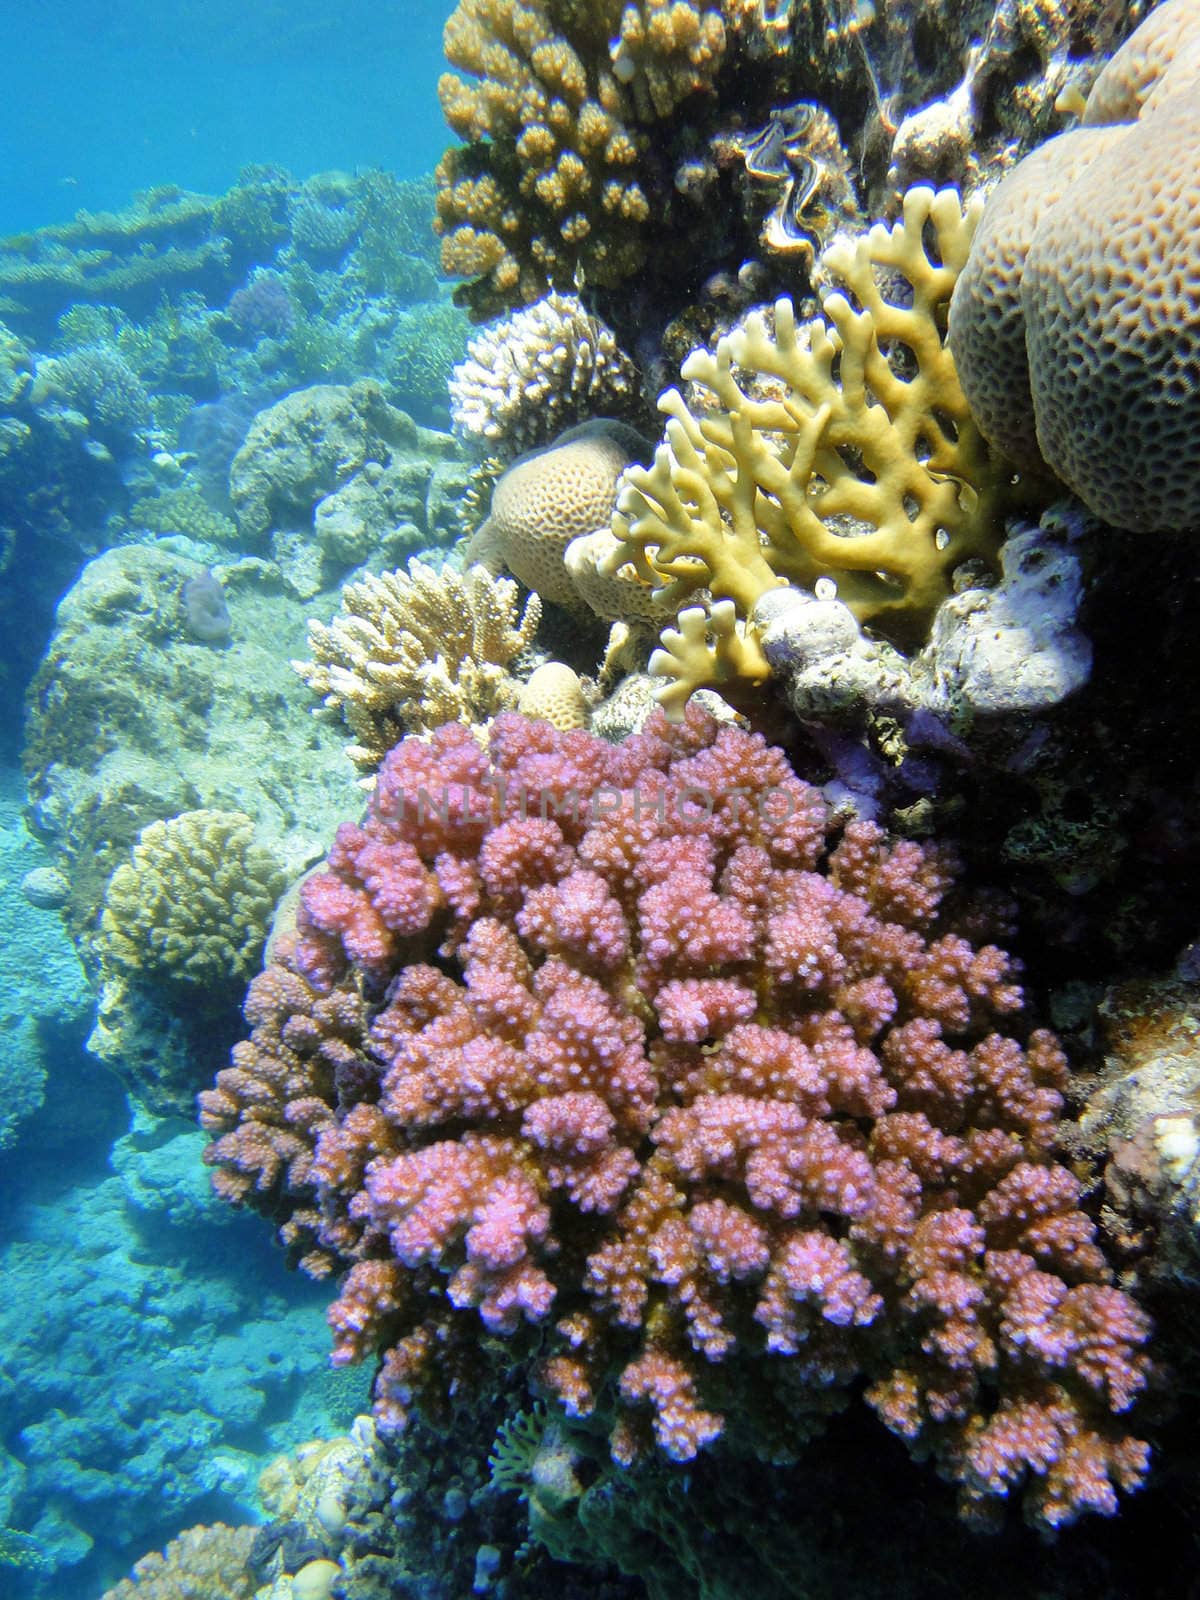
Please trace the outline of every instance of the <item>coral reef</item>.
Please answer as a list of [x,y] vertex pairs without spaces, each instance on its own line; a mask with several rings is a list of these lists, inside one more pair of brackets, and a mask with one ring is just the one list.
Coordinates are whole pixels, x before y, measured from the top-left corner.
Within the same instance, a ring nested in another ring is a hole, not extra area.
[[1108,989],[1100,1006],[1105,1045],[1103,1067],[1089,1089],[1075,1140],[1104,1167],[1105,1204],[1100,1217],[1117,1259],[1140,1284],[1194,1291],[1200,1280],[1200,1064],[1195,1021],[1200,992],[1196,976],[1196,951],[1190,948],[1172,972],[1162,977],[1128,979]]
[[[657,600],[680,612],[678,627],[666,630],[651,669],[669,680],[660,699],[676,714],[696,687],[762,681],[768,667],[745,620],[762,595],[785,581],[809,589],[828,583],[856,616],[902,645],[920,642],[938,605],[951,593],[955,571],[970,562],[992,568],[1003,532],[1002,509],[1012,490],[1011,471],[992,458],[973,424],[944,340],[944,312],[982,207],[961,205],[957,193],[919,188],[907,193],[903,221],[829,248],[822,265],[845,289],[825,296],[822,317],[798,328],[791,301],[776,302],[772,327],[756,312],[710,352],[694,351],[682,371],[703,397],[694,411],[675,389],[658,402],[670,419],[651,468],[631,467],[622,481],[612,528],[617,542],[603,564],[610,573],[627,563]],[[703,590],[713,597],[708,613],[687,606]],[[903,294],[880,285],[885,271],[908,286]],[[904,351],[914,370],[899,366]]]
[[[19,1150],[6,1156],[6,1176],[27,1190],[21,1214],[8,1213],[0,1262],[6,1294],[0,1320],[5,1356],[0,1383],[0,1519],[24,1528],[43,1551],[50,1593],[97,1594],[128,1567],[133,1552],[165,1541],[190,1520],[250,1521],[254,1486],[262,1461],[321,1430],[345,1427],[363,1400],[352,1388],[335,1397],[323,1395],[327,1344],[321,1294],[287,1276],[259,1236],[214,1202],[198,1158],[198,1131],[141,1120],[138,1131],[117,1141],[109,1171],[110,1115],[93,1068],[76,1079],[57,1078],[60,1097],[80,1104],[89,1135],[86,1160],[75,1149],[57,1157],[61,1178],[50,1195],[37,1193],[36,1170]],[[57,1107],[54,1123],[66,1121],[67,1103]]]
[[156,494],[134,502],[128,511],[131,528],[161,537],[173,534],[181,535],[200,549],[229,552],[237,549],[239,532],[236,522],[211,503],[199,489],[186,485],[164,487]]
[[167,1545],[162,1554],[150,1554],[137,1561],[130,1576],[106,1591],[101,1600],[211,1600],[253,1600],[256,1585],[246,1566],[256,1533],[252,1526],[231,1527],[220,1524],[190,1528]]
[[713,336],[725,294],[742,295],[741,274],[762,268],[772,296],[792,292],[837,222],[894,213],[903,190],[921,182],[975,189],[1054,130],[1058,96],[1087,89],[1109,51],[1140,18],[1143,0],[1119,8],[1100,0],[1027,4],[1012,0],[974,0],[948,9],[943,0],[877,0],[873,5],[785,5],[706,0],[582,6],[571,0],[462,0],[446,28],[446,56],[459,71],[443,78],[440,94],[448,125],[465,143],[447,151],[438,169],[438,217],[446,272],[471,279],[456,294],[478,320],[579,285],[623,337],[695,317],[691,343]]
[[[1191,0],[1168,0],[1116,55],[1083,108],[1083,126],[1052,140],[1024,160],[993,195],[951,308],[951,342],[969,400],[985,435],[1020,461],[1042,461],[1108,524],[1143,532],[1200,526],[1200,461],[1193,441],[1200,435],[1200,364],[1190,292],[1200,220],[1194,154],[1200,134],[1194,87],[1200,76],[1200,13]],[[1142,464],[1136,476],[1128,471],[1131,458]]]
[[445,28],[445,51],[450,64],[480,81],[473,84],[448,72],[438,86],[443,111],[451,128],[466,144],[448,151],[439,166],[437,209],[444,271],[475,279],[464,298],[479,317],[537,298],[549,288],[569,290],[578,269],[596,284],[613,286],[638,268],[645,255],[641,233],[652,212],[639,176],[644,139],[639,130],[669,116],[680,102],[710,86],[725,53],[724,7],[704,0],[638,0],[634,5],[612,0],[589,6],[554,0],[519,7],[510,0],[460,0]]
[[352,732],[347,754],[359,769],[370,774],[404,732],[426,730],[451,720],[483,725],[500,710],[515,708],[519,688],[509,672],[515,657],[530,645],[542,611],[536,594],[519,610],[516,585],[510,580],[493,578],[479,565],[462,574],[447,566],[437,570],[414,559],[406,569],[370,576],[348,585],[341,592],[342,613],[328,625],[310,620],[307,639],[313,660],[291,664],[328,711]]
[[232,623],[229,643],[219,650],[188,635],[179,607],[182,587],[200,569],[167,548],[132,545],[111,550],[87,566],[59,607],[57,632],[30,692],[24,757],[34,827],[48,843],[70,886],[64,920],[90,958],[101,903],[109,880],[145,825],[204,807],[253,817],[261,842],[291,875],[320,855],[320,838],[345,805],[345,767],[334,731],[311,725],[302,764],[289,752],[289,729],[306,720],[307,699],[287,662],[304,638],[304,610],[263,563],[250,560],[220,569]]
[[129,452],[139,432],[150,424],[151,416],[150,398],[140,379],[120,353],[103,344],[78,347],[62,358],[39,361],[31,401],[43,404],[52,396],[86,416],[92,433],[118,455]]
[[454,368],[450,381],[451,409],[458,431],[505,460],[550,443],[570,427],[602,415],[635,424],[646,419],[637,370],[606,325],[587,311],[576,296],[551,293],[525,309],[492,323],[469,342],[466,359]]
[[[342,825],[326,871],[306,881],[296,935],[251,987],[246,1013],[254,1032],[200,1103],[220,1192],[289,1216],[283,1233],[313,1272],[352,1263],[331,1317],[339,1363],[386,1349],[376,1388],[376,1417],[398,1427],[412,1402],[468,1384],[479,1338],[539,1326],[538,1380],[573,1415],[606,1414],[616,1459],[632,1461],[652,1438],[669,1458],[687,1461],[724,1431],[753,1430],[756,1448],[785,1458],[858,1376],[886,1426],[958,1483],[964,1513],[986,1520],[992,1499],[1023,1491],[1028,1516],[1046,1527],[1116,1507],[1115,1488],[1141,1482],[1148,1452],[1119,1421],[1145,1382],[1146,1316],[1112,1284],[1074,1177],[1052,1157],[1066,1062],[1048,1032],[1012,1037],[1023,1001],[1009,957],[969,936],[987,920],[949,897],[955,864],[944,846],[888,843],[877,827],[853,822],[833,844],[821,800],[766,743],[691,710],[676,730],[660,716],[618,748],[504,713],[492,727],[489,754],[458,724],[400,744],[383,763],[365,823]],[[437,950],[462,973],[419,963]],[[767,1385],[749,1417],[745,1385]]]
[[865,633],[848,607],[838,599],[819,599],[791,587],[767,590],[751,612],[752,627],[788,705],[799,720],[812,726],[860,729],[871,712],[892,717],[915,736],[932,716],[945,726],[947,742],[968,735],[979,719],[1044,711],[1077,692],[1090,678],[1093,646],[1078,627],[1084,592],[1083,567],[1090,529],[1064,508],[1031,526],[1016,524],[1000,551],[1001,576],[993,588],[967,588],[943,602],[935,614],[928,643],[911,659]]
[[455,530],[438,521],[437,511],[465,478],[453,439],[419,427],[410,417],[389,405],[378,383],[364,381],[351,386],[320,385],[292,393],[256,417],[230,468],[230,491],[240,530],[252,549],[268,545],[289,586],[305,600],[331,584],[340,575],[370,559],[383,564]]
[[25,794],[16,774],[6,770],[0,790],[0,1034],[5,1044],[0,1066],[0,1150],[7,1153],[21,1138],[22,1129],[42,1106],[50,1070],[69,1050],[78,1050],[86,1032],[90,1001],[85,976],[57,917],[52,914],[63,886],[46,876],[53,874],[46,856],[30,836],[20,815]]
[[[139,198],[127,211],[110,215],[81,214],[73,223],[0,242],[0,296],[16,334],[0,330],[0,559],[5,647],[0,682],[11,703],[3,726],[17,727],[19,699],[52,627],[54,604],[88,558],[144,532],[199,540],[198,558],[209,565],[227,551],[260,551],[262,534],[240,534],[229,516],[228,471],[254,413],[305,384],[376,379],[394,404],[444,428],[450,423],[445,380],[465,346],[467,322],[436,277],[432,179],[402,183],[386,174],[320,175],[301,184],[275,168],[247,169],[233,190],[217,199],[164,189]],[[460,531],[454,508],[464,475],[439,450],[416,446],[376,494],[360,481],[356,500],[316,535],[308,506],[299,527],[280,541],[285,564],[307,593],[336,578],[392,539],[385,562]],[[350,248],[335,266],[299,251],[288,219],[325,207],[351,220]]]

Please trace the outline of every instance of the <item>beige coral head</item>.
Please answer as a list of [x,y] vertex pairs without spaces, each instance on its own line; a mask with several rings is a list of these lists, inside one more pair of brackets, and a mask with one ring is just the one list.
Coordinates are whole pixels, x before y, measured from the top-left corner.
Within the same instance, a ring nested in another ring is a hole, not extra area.
[[493,492],[490,515],[477,537],[498,552],[506,568],[543,599],[577,609],[580,605],[565,564],[566,549],[575,538],[610,522],[621,472],[648,447],[633,430],[611,421],[595,420],[569,430],[553,444],[519,459],[500,479]]
[[1090,165],[1037,225],[1020,287],[1039,444],[1046,460],[1097,516],[1119,527],[1149,531],[1200,529],[1200,159],[1200,94],[1172,96]]
[[1029,248],[1039,221],[1099,154],[1124,137],[1125,128],[1087,127],[1067,132],[1037,148],[1010,172],[989,197],[966,264],[957,281],[949,308],[949,345],[973,416],[985,438],[1013,464],[1027,471],[1044,470],[1033,413],[1020,286]]
[[105,892],[97,948],[107,973],[177,979],[197,984],[220,984],[249,976],[260,954],[274,907],[284,886],[281,870],[272,855],[255,842],[253,821],[242,813],[201,808],[149,824],[140,831],[129,860],[116,868]]
[[1137,119],[1152,101],[1156,102],[1161,88],[1173,93],[1200,77],[1200,0],[1166,0],[1155,8],[1106,64],[1087,97],[1083,120],[1087,124],[1129,123]]
[[561,731],[584,728],[588,725],[587,705],[580,677],[568,666],[555,660],[537,667],[520,691],[516,709],[531,719],[546,721]]
[[333,1561],[322,1558],[306,1563],[293,1577],[291,1583],[292,1600],[331,1600],[334,1584],[342,1574],[342,1569]]

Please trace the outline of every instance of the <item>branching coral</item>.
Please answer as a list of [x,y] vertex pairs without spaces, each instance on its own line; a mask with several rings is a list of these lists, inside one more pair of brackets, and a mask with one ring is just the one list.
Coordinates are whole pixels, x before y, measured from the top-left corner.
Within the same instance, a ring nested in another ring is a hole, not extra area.
[[646,127],[669,115],[684,98],[711,86],[724,58],[725,32],[721,6],[699,0],[461,0],[444,29],[448,62],[477,83],[446,73],[439,86],[442,109],[451,128],[467,145],[447,151],[438,169],[437,215],[446,272],[477,279],[464,294],[478,317],[538,298],[549,286],[568,291],[580,266],[592,284],[615,285],[637,268],[645,254],[641,233],[652,212],[639,173]]
[[258,959],[273,909],[284,884],[275,859],[254,841],[254,822],[242,813],[200,809],[150,824],[141,830],[129,861],[118,866],[109,882],[101,916],[98,946],[103,967],[114,974],[167,977],[195,983],[228,985],[231,979],[244,978]]
[[970,244],[982,203],[961,204],[955,191],[909,190],[901,222],[831,246],[822,265],[845,289],[825,296],[824,316],[798,328],[790,300],[775,304],[773,332],[762,313],[753,313],[711,353],[696,350],[683,366],[683,376],[711,398],[711,406],[695,414],[675,389],[658,402],[670,419],[651,468],[630,467],[618,498],[610,571],[628,562],[657,597],[679,609],[703,591],[734,608],[705,617],[684,609],[678,629],[666,631],[654,669],[672,680],[662,700],[676,712],[695,688],[767,670],[745,624],[759,597],[783,582],[810,588],[827,579],[857,617],[904,644],[919,640],[938,604],[951,593],[954,570],[971,560],[992,566],[1003,531],[1000,512],[1010,476],[992,459],[973,423],[944,340],[947,303]]
[[507,458],[547,444],[571,426],[597,416],[636,420],[643,410],[637,369],[604,323],[587,311],[576,296],[552,293],[528,308],[487,327],[469,342],[466,359],[456,366],[450,380],[451,410],[457,428],[469,438],[486,441],[491,450]]
[[403,570],[363,578],[342,590],[342,614],[327,625],[312,620],[308,631],[313,660],[292,664],[328,711],[342,718],[355,740],[346,753],[363,772],[374,772],[387,749],[406,731],[427,729],[451,720],[477,724],[516,704],[519,688],[508,670],[515,656],[532,641],[541,613],[540,600],[532,595],[518,615],[517,586],[510,580],[494,578],[478,565],[461,575],[448,566],[438,570],[414,560]]
[[1111,1281],[1074,1178],[1052,1155],[1067,1066],[1052,1035],[1021,1028],[1022,997],[1009,956],[978,939],[985,915],[953,897],[954,855],[939,844],[890,843],[874,824],[852,823],[834,840],[820,795],[795,777],[781,752],[692,708],[680,728],[655,715],[645,733],[618,746],[504,713],[492,726],[489,752],[460,724],[402,742],[384,761],[365,822],[341,827],[326,870],[306,882],[296,937],[251,987],[246,1010],[254,1032],[200,1103],[221,1190],[264,1207],[314,1270],[351,1265],[331,1318],[337,1363],[385,1351],[374,1400],[380,1422],[399,1427],[414,1398],[433,1404],[478,1383],[479,1342],[504,1334],[570,1414],[606,1416],[620,1461],[654,1441],[669,1458],[686,1461],[722,1432],[731,1409],[751,1447],[787,1454],[858,1379],[885,1424],[958,1483],[967,1515],[1023,1488],[1029,1515],[1044,1526],[1116,1507],[1115,1487],[1140,1483],[1148,1451],[1120,1422],[1145,1381],[1146,1317]]

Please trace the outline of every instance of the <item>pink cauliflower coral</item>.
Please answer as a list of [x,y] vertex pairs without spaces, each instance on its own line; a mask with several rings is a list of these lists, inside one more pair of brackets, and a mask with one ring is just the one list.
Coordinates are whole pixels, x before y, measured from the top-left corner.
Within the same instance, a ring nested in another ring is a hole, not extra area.
[[375,1404],[383,1424],[400,1425],[411,1402],[468,1381],[479,1336],[539,1329],[537,1381],[573,1414],[612,1413],[614,1454],[627,1460],[650,1441],[682,1461],[720,1435],[737,1372],[804,1380],[818,1413],[833,1390],[865,1377],[867,1399],[888,1426],[957,1481],[967,1515],[1023,1489],[1028,1515],[1045,1525],[1115,1508],[1115,1489],[1140,1483],[1148,1453],[1120,1422],[1145,1380],[1146,1317],[1109,1279],[1074,1179],[1051,1155],[1066,1063],[1051,1034],[1020,1032],[1021,991],[1004,952],[968,941],[947,908],[956,863],[945,846],[888,841],[874,824],[851,822],[834,842],[822,799],[762,740],[691,711],[681,728],[659,719],[618,747],[506,713],[494,722],[487,751],[460,725],[404,741],[385,759],[365,822],[340,829],[326,869],[306,883],[297,934],[250,990],[252,1035],[201,1102],[219,1189],[269,1208],[313,1272],[351,1265],[331,1317],[339,1362],[384,1351]]

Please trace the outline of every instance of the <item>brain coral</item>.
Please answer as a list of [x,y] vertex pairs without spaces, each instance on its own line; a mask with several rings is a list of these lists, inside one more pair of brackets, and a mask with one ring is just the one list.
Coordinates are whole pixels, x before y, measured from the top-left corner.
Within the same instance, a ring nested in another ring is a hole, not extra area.
[[1036,227],[1020,285],[1039,446],[1049,464],[1098,516],[1120,527],[1145,530],[1200,527],[1200,158],[1200,96],[1179,95],[1169,100],[1090,164]]
[[326,870],[306,882],[296,935],[251,987],[245,1012],[254,1031],[200,1102],[219,1190],[265,1208],[312,1271],[351,1267],[331,1314],[338,1363],[385,1352],[374,1395],[379,1422],[399,1427],[412,1401],[472,1391],[481,1343],[505,1335],[539,1384],[575,1415],[600,1413],[621,1462],[651,1444],[684,1461],[730,1427],[752,1450],[783,1460],[856,1381],[885,1424],[958,1484],[963,1512],[979,1518],[1001,1497],[1024,1490],[1027,1514],[1045,1526],[1116,1508],[1115,1486],[1140,1483],[1148,1454],[1120,1420],[1144,1383],[1146,1317],[1111,1281],[1073,1175],[1052,1157],[1066,1064],[1052,1035],[1026,1029],[1012,960],[980,937],[981,915],[955,894],[953,853],[938,844],[890,843],[872,823],[832,830],[820,797],[763,741],[691,709],[676,727],[657,712],[644,733],[615,746],[506,713],[493,724],[488,751],[458,724],[403,742],[384,761],[365,821],[341,827]]
[[1168,0],[1157,6],[1104,67],[1088,94],[1083,120],[1085,124],[1125,123],[1136,120],[1164,81],[1171,80],[1172,89],[1200,74],[1200,62],[1195,49],[1200,40],[1200,4],[1195,0]]
[[165,976],[198,984],[223,984],[248,974],[260,954],[270,918],[284,883],[276,860],[254,841],[254,823],[242,813],[200,809],[149,824],[140,832],[130,860],[117,867],[110,880],[102,909],[98,946],[103,966],[110,971]]
[[1022,466],[1039,456],[1102,520],[1142,531],[1200,526],[1200,327],[1196,286],[1200,271],[1200,97],[1200,6],[1193,0],[1171,0],[1136,31],[1098,80],[1084,111],[1085,126],[1051,141],[1026,158],[992,195],[950,309],[950,343],[972,411],[986,438]]
[[1004,178],[991,196],[973,240],[968,260],[956,285],[949,312],[949,339],[962,386],[969,398],[972,413],[983,435],[1016,466],[1035,469],[1045,466],[1038,444],[1030,385],[1021,284],[1029,247],[1038,221],[1102,150],[1124,137],[1125,128],[1086,128],[1073,130],[1038,147]]
[[570,607],[580,603],[565,564],[566,549],[574,539],[607,524],[612,515],[618,480],[628,463],[647,451],[645,443],[632,429],[608,420],[595,420],[568,430],[549,446],[522,456],[502,475],[493,492],[489,516],[477,532],[471,552],[486,564],[504,566],[542,598]]

